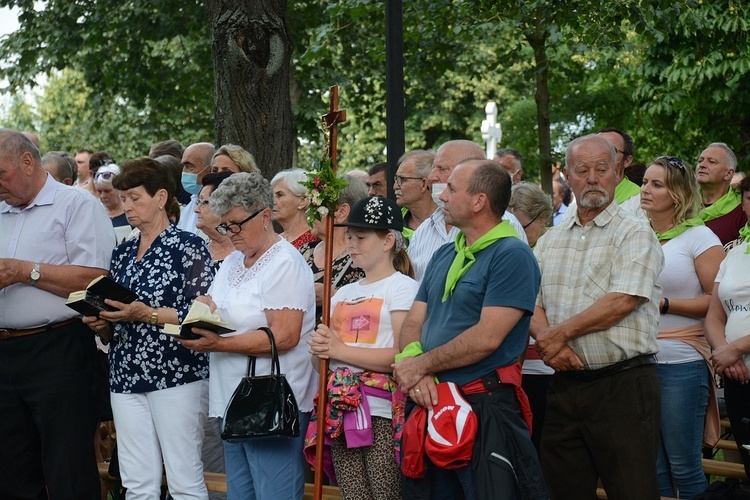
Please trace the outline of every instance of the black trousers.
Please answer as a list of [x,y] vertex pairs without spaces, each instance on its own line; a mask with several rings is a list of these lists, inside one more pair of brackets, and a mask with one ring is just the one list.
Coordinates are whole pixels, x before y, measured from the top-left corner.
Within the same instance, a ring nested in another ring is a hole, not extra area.
[[29,336],[0,341],[0,499],[11,499],[92,500],[100,498],[100,488],[93,441],[98,422],[98,395],[96,389],[96,349],[92,330],[77,321],[53,330]]
[[657,480],[656,463],[660,432],[660,394],[655,364],[637,367],[592,381],[580,380],[569,374],[557,373],[552,376],[547,396],[547,408],[541,440],[541,454],[542,468],[550,495],[553,500],[596,500],[597,479],[601,479],[608,498],[615,500],[655,500],[660,498]]
[[734,380],[724,377],[724,394],[728,416],[730,421],[733,436],[737,444],[748,477],[750,477],[750,452],[741,446],[745,444],[750,444],[750,422],[742,422],[743,418],[750,419],[750,384],[743,384]]

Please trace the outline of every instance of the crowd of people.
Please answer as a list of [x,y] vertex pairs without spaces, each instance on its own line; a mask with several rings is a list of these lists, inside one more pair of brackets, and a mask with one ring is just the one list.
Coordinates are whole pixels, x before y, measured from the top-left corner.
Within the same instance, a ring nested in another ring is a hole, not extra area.
[[[396,200],[385,197],[389,180],[385,163],[346,174],[336,211],[309,226],[305,170],[287,169],[266,180],[251,153],[236,145],[156,143],[145,156],[118,162],[105,151],[49,152],[42,156],[34,135],[0,128],[0,414],[0,498],[101,499],[93,439],[101,418],[114,418],[120,479],[129,499],[159,499],[164,473],[172,499],[208,499],[204,471],[226,473],[227,499],[300,499],[319,443],[324,443],[324,471],[345,499],[593,498],[600,484],[612,499],[692,498],[707,489],[700,453],[719,439],[717,379],[721,380],[729,418],[737,445],[750,444],[750,286],[750,177],[737,178],[737,159],[726,143],[709,143],[694,166],[668,154],[636,166],[632,137],[609,127],[569,142],[563,167],[553,167],[553,195],[524,180],[523,155],[507,147],[488,160],[480,146],[468,140],[450,140],[435,150],[414,150],[403,154],[392,182]],[[221,441],[220,431],[225,409],[253,356],[258,374],[272,370],[267,328],[273,333],[280,364],[299,406],[300,436]],[[104,275],[138,295],[134,302],[105,301],[111,310],[83,318],[65,305],[68,295]],[[164,324],[181,324],[196,301],[209,306],[233,331],[223,334],[196,327],[190,340],[164,334]],[[326,406],[319,406],[319,377],[326,377]],[[324,297],[330,297],[330,324],[321,323]],[[745,469],[750,474],[750,452],[739,446]],[[101,356],[108,358],[108,375],[99,372]],[[322,292],[328,265],[331,294]],[[318,373],[322,360],[329,360],[329,373]]]

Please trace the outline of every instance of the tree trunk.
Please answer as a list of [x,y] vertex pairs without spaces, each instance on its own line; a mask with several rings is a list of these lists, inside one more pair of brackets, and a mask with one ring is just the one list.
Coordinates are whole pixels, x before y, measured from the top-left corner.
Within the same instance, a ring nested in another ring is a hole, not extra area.
[[231,143],[240,145],[253,154],[264,176],[269,179],[280,170],[291,167],[295,140],[290,97],[290,67],[292,44],[286,20],[287,0],[205,0],[212,36],[212,52],[214,64],[216,117],[215,124],[216,145]]
[[544,17],[541,7],[537,12],[533,33],[527,35],[526,38],[534,53],[535,64],[536,88],[535,99],[537,106],[537,120],[539,147],[541,185],[545,192],[552,194],[551,153],[550,124],[549,108],[550,96],[548,84],[548,60],[546,54],[546,43],[548,35],[543,23]]

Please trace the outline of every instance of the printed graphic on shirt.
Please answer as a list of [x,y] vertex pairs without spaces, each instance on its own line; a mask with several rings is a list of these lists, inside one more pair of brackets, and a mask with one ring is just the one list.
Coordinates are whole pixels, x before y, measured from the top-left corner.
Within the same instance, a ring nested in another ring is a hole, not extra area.
[[383,302],[382,298],[367,297],[369,298],[360,298],[350,301],[343,301],[336,304],[332,316],[332,326],[338,333],[342,341],[347,343],[376,344]]

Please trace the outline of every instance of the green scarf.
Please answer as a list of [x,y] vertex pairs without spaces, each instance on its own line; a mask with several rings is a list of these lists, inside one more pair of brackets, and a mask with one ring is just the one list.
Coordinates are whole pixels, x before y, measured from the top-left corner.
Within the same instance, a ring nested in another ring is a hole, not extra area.
[[631,181],[625,176],[622,181],[616,186],[615,193],[615,199],[618,204],[621,204],[632,197],[640,194],[640,186],[639,186]]
[[740,237],[742,237],[744,242],[748,243],[748,245],[745,252],[746,254],[750,254],[750,222],[747,223],[747,224],[740,229],[739,233]]
[[678,225],[669,229],[663,233],[659,233],[655,231],[658,240],[661,241],[670,240],[675,238],[683,233],[692,227],[701,226],[705,225],[704,221],[699,217],[695,217],[686,220]]
[[474,254],[488,247],[500,239],[513,236],[518,238],[518,234],[508,221],[504,220],[494,227],[476,241],[469,247],[466,246],[466,237],[461,231],[456,238],[455,243],[456,255],[446,277],[445,291],[442,300],[444,302],[449,298],[459,280],[468,270],[473,265],[476,260]]
[[705,222],[711,221],[729,213],[741,204],[741,194],[733,189],[731,187],[728,192],[718,200],[709,206],[701,210],[699,217]]

